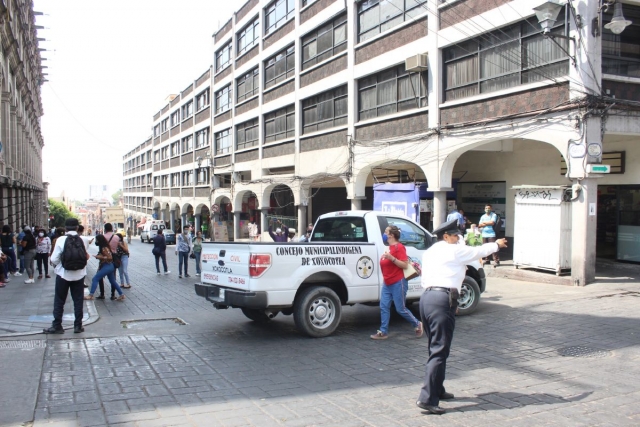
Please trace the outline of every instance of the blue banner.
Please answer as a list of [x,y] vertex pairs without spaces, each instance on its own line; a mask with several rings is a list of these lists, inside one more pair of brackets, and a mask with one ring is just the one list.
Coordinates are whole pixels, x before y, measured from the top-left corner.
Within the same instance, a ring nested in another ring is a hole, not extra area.
[[374,193],[373,210],[393,214],[406,216],[419,223],[419,216],[420,187],[412,183],[394,184],[386,183],[382,184],[373,184]]

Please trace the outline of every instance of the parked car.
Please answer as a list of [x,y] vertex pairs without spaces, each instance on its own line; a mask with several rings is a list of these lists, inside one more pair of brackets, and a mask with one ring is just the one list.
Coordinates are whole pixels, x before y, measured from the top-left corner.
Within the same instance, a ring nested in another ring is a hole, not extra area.
[[176,244],[176,236],[174,231],[170,229],[165,229],[164,228],[163,233],[165,237],[165,242],[167,245],[172,244]]

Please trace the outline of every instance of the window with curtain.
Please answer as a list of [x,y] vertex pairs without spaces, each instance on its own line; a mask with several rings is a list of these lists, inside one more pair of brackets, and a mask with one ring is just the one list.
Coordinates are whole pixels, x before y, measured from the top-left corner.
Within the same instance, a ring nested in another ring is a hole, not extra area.
[[258,118],[256,118],[240,124],[236,126],[236,151],[241,149],[253,147],[258,145],[259,122]]
[[182,116],[183,120],[184,120],[192,116],[193,112],[193,101],[189,101],[189,102],[181,107],[182,111]]
[[402,64],[358,80],[358,97],[359,121],[417,108],[425,107],[427,103],[427,72],[411,73],[406,72],[404,64]]
[[266,89],[295,75],[295,58],[294,45],[284,49],[264,62],[265,84],[265,89]]
[[401,23],[427,12],[427,0],[364,0],[359,2],[357,6],[358,14],[358,41],[360,42],[371,38],[392,28]]
[[257,66],[256,68],[250,71],[236,80],[237,104],[257,94],[259,89],[259,70]]
[[232,43],[231,44],[231,40],[215,53],[215,65],[216,73],[220,71],[230,64],[231,60]]
[[244,53],[250,49],[255,45],[258,40],[259,36],[258,27],[258,21],[257,17],[253,21],[248,24],[240,31],[236,34],[237,48],[237,52],[238,56]]
[[304,134],[347,124],[348,107],[347,94],[347,86],[344,85],[302,101],[303,115],[303,128],[302,133]]
[[604,28],[604,24],[610,23],[614,7],[610,7],[608,12],[603,14],[602,43],[602,70],[603,74],[610,74],[636,78],[640,77],[640,7],[631,5],[625,3],[623,6],[623,12],[625,19],[633,21],[621,34],[614,34],[609,30]]
[[295,136],[295,108],[294,104],[264,115],[265,143],[271,142],[288,138]]
[[215,151],[216,155],[221,155],[230,153],[231,147],[231,128],[215,133]]
[[209,129],[208,127],[206,128],[201,130],[195,133],[195,148],[197,149],[205,147],[209,145]]
[[193,139],[192,135],[188,135],[182,139],[182,151],[185,153],[189,152],[193,150]]
[[265,35],[269,34],[287,22],[289,18],[293,17],[295,12],[295,0],[273,0],[265,9]]
[[196,96],[196,111],[199,111],[203,109],[209,105],[209,89],[207,89],[200,93]]
[[[560,48],[569,49],[568,40],[556,38],[557,44],[542,35],[542,31],[536,19],[532,18],[511,26],[500,29],[461,43],[443,50],[445,82],[445,100],[450,101],[484,93],[488,93],[520,85],[563,76],[569,73],[569,62],[567,54]],[[555,27],[551,30],[552,34],[565,35],[566,13],[563,8]]]
[[231,83],[215,93],[215,113],[217,114],[225,112],[229,110],[232,104]]
[[347,49],[347,14],[343,13],[329,22],[314,30],[302,38],[302,68],[303,70],[337,54]]

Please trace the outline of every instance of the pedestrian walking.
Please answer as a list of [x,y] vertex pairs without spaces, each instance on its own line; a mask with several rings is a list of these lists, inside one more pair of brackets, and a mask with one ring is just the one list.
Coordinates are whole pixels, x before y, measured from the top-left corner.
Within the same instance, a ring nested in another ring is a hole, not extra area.
[[118,268],[120,277],[120,283],[122,288],[126,289],[130,289],[131,287],[130,281],[128,273],[128,263],[130,255],[128,246],[121,234],[115,234],[119,239],[119,244],[117,250],[117,255],[120,257],[121,263],[120,267]]
[[455,317],[458,305],[458,299],[468,263],[497,251],[499,247],[506,247],[507,243],[505,239],[475,247],[457,244],[461,234],[456,219],[444,223],[434,231],[440,241],[432,245],[423,255],[422,270],[429,273],[422,275],[422,286],[425,290],[420,299],[420,315],[429,343],[429,354],[423,386],[416,404],[420,408],[434,414],[442,414],[446,411],[439,406],[440,400],[454,399],[454,394],[446,392],[444,385],[446,366],[455,327]]
[[38,279],[43,279],[43,267],[44,269],[44,273],[46,278],[50,278],[49,271],[49,265],[48,261],[51,250],[51,242],[50,238],[46,235],[44,229],[40,229],[38,232],[38,236],[36,240],[36,259],[38,272],[39,274]]
[[117,282],[115,278],[115,268],[113,262],[113,258],[109,242],[107,240],[103,234],[96,237],[96,244],[98,245],[99,251],[95,257],[100,261],[98,269],[92,280],[90,291],[88,295],[83,298],[86,300],[94,300],[94,294],[98,286],[99,280],[105,277],[107,277],[110,283],[111,287],[117,291],[119,296],[115,299],[122,302],[125,298],[122,290]]
[[12,231],[10,225],[3,225],[2,229],[2,233],[0,237],[1,245],[3,253],[8,257],[8,261],[4,263],[5,277],[8,278],[10,274],[17,276],[22,276],[17,270],[17,260],[16,253],[14,247],[17,241],[15,234]]
[[[485,207],[485,214],[481,216],[478,226],[481,228],[481,232],[483,244],[496,241],[496,233],[494,227],[497,221],[497,215],[492,211],[492,207],[489,203]],[[493,253],[494,268],[500,264],[499,255],[497,251]],[[483,258],[485,263],[490,263],[488,255]]]
[[192,239],[189,233],[189,228],[188,226],[183,229],[182,233],[178,234],[175,253],[179,258],[179,278],[182,278],[183,264],[184,266],[184,277],[188,278],[190,276],[188,273],[188,265],[189,255],[191,251],[192,247]]
[[132,233],[133,235],[131,227],[128,227],[126,232],[127,238],[127,244],[129,244],[131,243]]
[[22,247],[22,254],[23,252],[25,270],[28,276],[28,278],[24,281],[27,285],[35,282],[34,277],[34,261],[36,254],[36,241],[31,229],[28,225],[23,228],[23,237],[20,243]]
[[416,337],[421,337],[423,334],[423,326],[408,309],[405,304],[408,287],[408,283],[404,276],[404,270],[408,265],[408,258],[405,247],[399,242],[400,234],[400,229],[396,226],[388,226],[385,231],[389,248],[382,256],[380,262],[380,268],[383,276],[384,286],[382,286],[380,301],[381,321],[381,327],[376,333],[370,336],[372,339],[379,340],[387,339],[390,316],[390,310],[392,301],[397,312],[414,327],[414,332]]
[[154,246],[151,252],[154,254],[157,273],[157,275],[160,275],[159,261],[162,260],[164,270],[164,274],[167,275],[171,272],[168,270],[166,258],[166,243],[165,238],[163,234],[163,229],[159,229],[156,235],[152,239]]
[[196,276],[200,276],[201,272],[201,258],[203,238],[202,232],[198,231],[195,238],[193,242],[193,252],[195,260],[196,268]]
[[78,220],[74,218],[69,218],[65,222],[66,235],[58,238],[54,247],[51,258],[51,262],[55,269],[56,277],[52,327],[42,330],[47,334],[63,334],[62,319],[64,311],[64,305],[70,291],[73,300],[75,317],[74,326],[74,333],[80,333],[84,331],[82,324],[83,312],[83,285],[86,274],[86,265],[89,258],[87,247],[82,240],[78,238],[77,229],[79,225]]
[[23,275],[25,271],[24,254],[24,247],[22,244],[22,240],[25,234],[24,230],[26,226],[23,224],[20,228],[16,240],[16,244],[17,253],[19,264],[19,274],[15,275]]

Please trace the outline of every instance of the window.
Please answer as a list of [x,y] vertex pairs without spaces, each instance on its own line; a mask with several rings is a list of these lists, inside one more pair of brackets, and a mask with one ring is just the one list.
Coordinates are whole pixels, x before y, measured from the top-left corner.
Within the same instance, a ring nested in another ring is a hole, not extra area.
[[256,18],[246,26],[236,35],[237,45],[237,52],[238,56],[244,53],[256,44],[259,36],[258,29],[258,19]]
[[232,100],[231,96],[232,96],[231,84],[230,84],[215,93],[216,102],[215,107],[216,111],[214,112],[217,114],[227,111],[231,108]]
[[364,0],[357,4],[358,12],[358,41],[360,42],[371,38],[399,24],[423,13],[427,12],[427,0]]
[[290,18],[294,16],[295,8],[295,0],[274,0],[270,5],[265,8],[265,35],[270,33],[284,24]]
[[237,102],[239,103],[257,94],[259,89],[259,72],[258,68],[253,69],[246,74],[237,79]]
[[265,61],[265,89],[266,89],[295,75],[295,56],[294,47],[293,45],[282,50],[272,57]]
[[183,153],[187,153],[193,150],[193,137],[194,136],[190,135],[182,139],[182,151]]
[[236,126],[236,150],[240,150],[246,148],[258,145],[258,118],[256,118],[243,123]]
[[224,130],[215,134],[215,151],[216,155],[220,155],[230,153],[231,145],[231,128]]
[[[399,241],[406,247],[413,247],[419,250],[427,249],[429,245],[429,241],[427,238],[427,233],[409,221],[401,218],[389,217],[378,217],[378,219],[382,232],[389,226],[394,225],[398,227],[401,233]],[[387,225],[384,224],[385,218]]]
[[215,53],[215,65],[216,73],[220,71],[224,68],[230,64],[231,60],[232,44],[230,40],[229,42],[220,49]]
[[159,124],[154,126],[154,133],[153,131],[154,138],[160,136],[160,126]]
[[293,105],[282,108],[271,113],[265,114],[264,118],[265,136],[265,143],[284,139],[295,136],[295,107]]
[[[605,74],[611,74],[632,77],[640,77],[640,7],[624,3],[624,12],[625,19],[633,21],[621,34],[615,34],[603,27],[602,34],[602,72]],[[603,14],[603,24],[607,24],[611,21],[613,8],[609,8],[608,12]]]
[[196,132],[195,137],[195,148],[197,149],[205,147],[209,145],[209,128],[206,128]]
[[306,35],[302,39],[302,68],[303,70],[337,54],[347,49],[347,15],[344,13],[321,27]]
[[347,124],[348,105],[347,98],[347,86],[345,85],[340,87],[320,94],[302,101],[303,113],[303,134],[317,131],[333,127]]
[[179,124],[180,124],[180,110],[177,110],[173,112],[170,117],[170,121],[171,127],[173,127]]
[[193,101],[189,101],[188,103],[182,106],[182,116],[183,120],[187,119],[193,115]]
[[427,73],[406,73],[404,64],[380,72],[374,75],[363,78],[358,81],[358,98],[359,120],[365,120],[411,109],[427,106]]
[[209,89],[206,89],[206,90],[202,92],[196,96],[196,111],[200,111],[201,110],[209,105]]
[[[193,181],[193,171],[186,171],[182,172],[182,185],[185,186],[193,186],[194,182]],[[179,172],[175,174],[179,176]]]
[[317,0],[302,0],[302,7],[306,7],[308,5],[312,4]]
[[[461,43],[443,50],[445,85],[445,100],[449,101],[509,88],[522,84],[530,83],[566,75],[569,71],[569,61],[567,55],[560,46],[569,51],[568,40],[556,38],[555,42],[544,36],[536,19],[532,18],[516,24]],[[552,34],[565,34],[565,18],[558,19],[555,27],[551,30]],[[561,11],[560,17],[565,16],[565,12]]]
[[199,185],[203,185],[208,184],[209,180],[209,177],[210,173],[209,168],[199,168],[197,171],[197,175],[196,177],[198,186]]
[[173,143],[171,143],[170,148],[170,155],[171,157],[178,156],[180,153],[180,143],[181,142],[177,141]]
[[161,133],[163,133],[167,131],[169,126],[169,118],[162,120],[160,126],[161,124]]
[[311,240],[315,242],[367,242],[367,232],[364,218],[360,217],[332,217],[319,220],[314,228]]
[[170,147],[166,146],[161,149],[161,159],[164,160],[168,159],[169,157],[169,148]]
[[171,186],[174,187],[179,187],[180,185],[180,173],[178,172],[171,174]]
[[169,188],[169,177],[168,175],[164,175],[160,178],[162,178],[162,188]]

